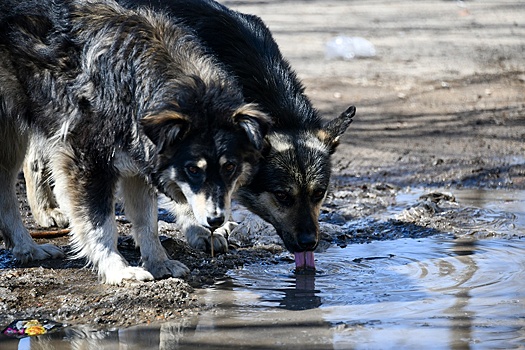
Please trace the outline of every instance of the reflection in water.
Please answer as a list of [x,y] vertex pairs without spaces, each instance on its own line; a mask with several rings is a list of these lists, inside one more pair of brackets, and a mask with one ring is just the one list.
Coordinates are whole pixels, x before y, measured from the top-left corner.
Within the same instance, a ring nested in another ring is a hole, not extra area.
[[304,310],[316,308],[322,305],[321,297],[317,295],[320,291],[315,289],[315,274],[299,274],[295,276],[295,289],[284,289],[284,296],[280,303],[283,308],[290,310]]
[[470,341],[473,337],[472,330],[475,313],[468,310],[469,302],[471,298],[470,293],[471,287],[465,285],[465,283],[471,280],[474,275],[478,270],[475,259],[471,256],[476,253],[477,240],[473,239],[466,239],[462,240],[456,240],[454,245],[451,248],[451,252],[456,255],[456,259],[463,265],[464,269],[459,275],[461,276],[456,285],[448,288],[452,292],[455,298],[455,302],[451,307],[444,310],[443,313],[450,316],[451,320],[451,331],[452,335],[451,344],[451,348],[456,350],[470,349]]
[[316,255],[318,268],[324,272],[313,275],[292,274],[293,264],[255,265],[231,271],[228,279],[203,292],[200,297],[209,308],[193,316],[158,325],[142,326],[112,331],[96,332],[79,328],[69,328],[62,332],[31,339],[0,341],[0,349],[46,349],[61,350],[121,349],[125,350],[253,348],[322,349],[410,349],[433,348],[447,349],[522,348],[525,342],[525,242],[518,237],[525,235],[525,191],[507,200],[511,194],[504,192],[505,198],[496,203],[483,193],[468,191],[456,196],[461,201],[492,210],[458,210],[454,220],[465,225],[460,228],[473,232],[479,227],[492,231],[510,230],[511,235],[492,239],[458,238],[454,235],[417,239],[400,239],[392,241],[375,241],[368,244],[352,244],[343,249],[334,247]]
[[470,343],[473,338],[472,330],[473,326],[473,321],[475,314],[467,309],[470,297],[468,289],[464,289],[455,293],[456,300],[455,304],[442,312],[446,315],[450,315],[451,319],[450,329],[452,338],[450,343],[451,349],[470,349]]
[[321,298],[318,294],[322,291],[315,289],[315,274],[296,274],[294,277],[293,286],[290,288],[279,289],[283,294],[279,300],[267,300],[270,301],[275,301],[279,303],[279,307],[289,310],[305,310],[317,308],[323,304]]
[[[70,350],[111,349],[117,348],[126,350],[171,349],[272,348],[303,349],[307,343],[311,349],[342,348],[362,349],[383,348],[419,349],[425,347],[455,349],[498,348],[519,348],[525,340],[525,258],[522,240],[464,240],[447,238],[388,241],[330,249],[319,255],[318,266],[324,273],[315,275],[294,275],[290,273],[293,265],[251,266],[231,273],[231,278],[202,294],[202,299],[210,308],[191,317],[157,325],[142,326],[112,331],[100,332],[70,328],[63,333],[8,343],[0,342],[0,349],[66,349]],[[380,260],[368,257],[386,256]]]

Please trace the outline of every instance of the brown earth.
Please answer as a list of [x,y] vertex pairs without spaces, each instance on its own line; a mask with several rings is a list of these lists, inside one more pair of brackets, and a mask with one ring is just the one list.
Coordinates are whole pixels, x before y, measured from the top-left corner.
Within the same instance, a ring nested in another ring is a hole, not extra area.
[[[224,1],[227,5],[243,12],[257,14],[268,24],[281,49],[305,84],[307,93],[324,117],[332,118],[351,104],[357,106],[357,114],[334,157],[334,190],[348,194],[348,202],[356,197],[377,198],[411,187],[437,188],[458,187],[525,189],[525,8],[520,1],[484,1],[288,0]],[[170,254],[190,266],[191,274],[185,278],[112,286],[100,284],[94,272],[84,267],[84,262],[70,259],[40,262],[27,266],[17,266],[7,251],[0,248],[0,326],[18,318],[48,318],[62,322],[88,325],[97,328],[116,327],[168,319],[200,310],[193,291],[224,277],[226,270],[254,262],[277,263],[290,260],[290,256],[277,244],[232,249],[229,253],[214,258],[188,248],[179,232],[166,223],[161,231],[164,245]],[[376,47],[376,56],[345,61],[341,59],[327,60],[324,56],[324,44],[336,35],[366,38]],[[123,237],[119,247],[132,264],[138,263],[138,254],[126,237],[130,225],[119,215],[119,225]],[[19,188],[22,211],[29,229],[36,230],[24,198],[22,181]],[[337,201],[331,196],[327,201],[325,212],[337,212]],[[385,204],[378,199],[368,205],[366,214]],[[67,237],[50,240],[67,251]]]

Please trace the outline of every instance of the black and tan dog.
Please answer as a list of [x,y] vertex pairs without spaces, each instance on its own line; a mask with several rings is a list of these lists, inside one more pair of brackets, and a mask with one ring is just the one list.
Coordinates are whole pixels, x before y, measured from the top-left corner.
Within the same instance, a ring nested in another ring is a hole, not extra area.
[[[118,283],[125,279],[145,280],[185,274],[188,270],[183,264],[168,257],[157,236],[157,189],[179,204],[181,212],[185,211],[195,225],[212,229],[223,224],[229,215],[230,199],[236,188],[247,183],[256,169],[269,119],[252,104],[245,103],[240,89],[211,56],[206,54],[196,38],[173,19],[147,10],[128,10],[111,1],[83,0],[30,1],[24,2],[5,0],[0,5],[0,228],[7,246],[11,248],[16,258],[23,261],[61,256],[61,250],[49,245],[36,245],[22,224],[14,191],[17,174],[22,163],[28,136],[41,147],[38,151],[49,163],[58,201],[71,223],[73,246],[80,257],[86,257],[106,283]],[[117,185],[123,193],[126,213],[133,225],[133,236],[141,252],[143,267],[131,267],[116,249],[117,231],[114,212]]]
[[[313,252],[318,243],[319,235],[318,215],[329,186],[331,171],[330,157],[337,147],[339,138],[348,128],[356,109],[352,107],[325,125],[304,92],[304,88],[287,61],[283,58],[277,45],[268,29],[259,17],[236,12],[212,0],[118,0],[128,8],[144,7],[168,12],[189,26],[211,51],[241,83],[246,101],[257,103],[272,119],[274,126],[266,139],[271,146],[266,153],[252,182],[240,188],[239,197],[244,205],[274,226],[289,251],[295,254],[298,267],[314,267]],[[30,204],[37,218],[42,212],[41,224],[60,222],[61,217],[50,200],[40,179],[45,177],[37,147],[32,147],[28,160],[32,167],[25,172],[29,187],[34,182],[35,193],[41,193],[38,200]],[[185,227],[191,245],[198,248],[209,248],[209,229],[192,223],[185,225],[184,213],[179,213],[180,222]],[[227,250],[227,240],[216,233],[215,251]]]
[[118,0],[127,7],[145,7],[168,11],[189,26],[215,55],[240,81],[247,101],[256,103],[271,116],[274,125],[267,138],[271,147],[265,155],[253,180],[238,191],[241,203],[273,225],[289,251],[295,254],[297,267],[314,268],[313,250],[317,247],[319,237],[318,218],[322,203],[328,190],[331,173],[330,155],[335,151],[340,135],[346,131],[356,111],[353,106],[325,125],[304,92],[303,86],[281,53],[269,30],[259,17],[234,11],[212,0]]

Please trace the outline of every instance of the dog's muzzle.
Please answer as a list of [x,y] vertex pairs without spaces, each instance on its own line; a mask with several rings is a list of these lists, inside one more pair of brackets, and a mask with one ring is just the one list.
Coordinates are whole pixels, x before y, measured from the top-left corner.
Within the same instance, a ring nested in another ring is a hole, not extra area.
[[209,226],[212,230],[216,229],[221,226],[225,223],[225,219],[224,215],[218,215],[220,216],[211,217],[207,217],[207,222]]
[[302,251],[309,251],[314,250],[318,243],[317,236],[315,233],[300,233],[297,238],[297,243],[299,247]]

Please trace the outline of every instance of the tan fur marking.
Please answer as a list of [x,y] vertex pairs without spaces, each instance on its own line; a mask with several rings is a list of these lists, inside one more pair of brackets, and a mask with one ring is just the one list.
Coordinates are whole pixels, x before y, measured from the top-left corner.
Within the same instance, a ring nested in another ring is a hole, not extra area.
[[207,166],[207,162],[206,159],[202,158],[200,159],[196,162],[196,166],[201,169],[204,170],[206,170]]
[[256,108],[258,108],[257,104],[252,103],[248,103],[243,105],[236,110],[235,111],[232,116],[232,117],[235,121],[240,117],[244,115],[245,116],[251,116],[259,119],[268,123],[272,122],[271,121],[270,117],[268,115],[261,111]]
[[275,151],[280,152],[284,152],[293,148],[293,146],[285,136],[280,134],[275,134],[270,138],[272,147]]
[[173,111],[165,110],[159,113],[147,115],[147,116],[143,118],[143,122],[150,124],[161,124],[166,122],[175,121],[186,121],[188,120],[186,116],[177,112]]
[[305,138],[305,146],[314,150],[326,153],[328,153],[327,145],[328,147],[331,140],[328,139],[324,140],[324,141],[315,137],[307,137],[309,138]]
[[325,143],[329,140],[330,136],[326,131],[321,129],[317,133],[317,137],[320,141]]

